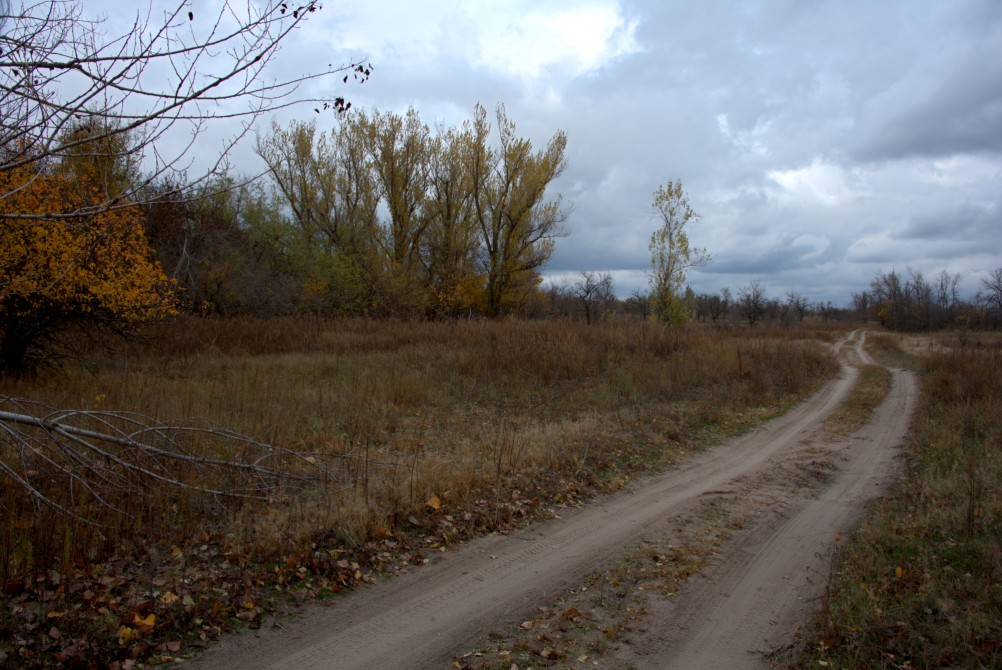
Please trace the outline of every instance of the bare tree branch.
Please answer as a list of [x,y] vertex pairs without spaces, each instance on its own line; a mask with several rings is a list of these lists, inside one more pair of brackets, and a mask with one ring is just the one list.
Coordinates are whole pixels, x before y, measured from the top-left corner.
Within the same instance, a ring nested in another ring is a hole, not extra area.
[[[228,0],[210,17],[195,16],[184,0],[173,0],[170,8],[158,17],[151,3],[121,35],[104,35],[107,18],[85,18],[79,0],[38,0],[0,8],[0,173],[30,164],[40,171],[55,160],[93,156],[96,147],[113,147],[144,167],[145,178],[101,202],[70,213],[58,212],[60,218],[89,216],[99,211],[143,201],[149,184],[163,176],[185,175],[184,183],[193,188],[226,170],[228,155],[262,115],[308,102],[318,111],[342,112],[351,105],[342,97],[322,99],[300,93],[305,84],[334,76],[364,83],[372,70],[365,60],[275,79],[268,74],[281,45],[321,6],[314,0],[291,3],[275,0],[241,6]],[[194,162],[195,140],[215,124],[237,121],[214,163],[194,176],[186,174]],[[9,218],[50,218],[47,213],[10,213]]]
[[[345,477],[333,467],[341,464],[345,455],[304,453],[269,445],[216,425],[192,423],[166,424],[129,412],[56,410],[24,399],[0,397],[0,402],[16,411],[0,410],[0,475],[4,475],[36,502],[73,517],[82,518],[73,509],[91,501],[123,512],[108,501],[157,485],[205,495],[257,500],[273,499],[285,489],[297,490],[311,483],[337,481]],[[82,489],[85,498],[69,505],[65,500],[67,489]]]

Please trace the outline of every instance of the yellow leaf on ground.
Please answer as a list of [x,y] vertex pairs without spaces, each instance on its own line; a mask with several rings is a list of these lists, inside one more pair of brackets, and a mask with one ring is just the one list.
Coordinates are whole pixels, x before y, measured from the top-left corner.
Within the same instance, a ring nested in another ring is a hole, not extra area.
[[133,624],[138,627],[141,632],[146,633],[153,629],[156,619],[156,615],[152,613],[145,617],[143,617],[137,613],[134,616]]
[[168,605],[173,603],[181,599],[177,595],[170,591],[166,591],[161,598],[161,602]]
[[428,501],[425,502],[426,506],[433,510],[438,510],[442,508],[442,503],[440,499],[437,495],[433,495]]
[[121,626],[118,631],[117,635],[119,644],[120,646],[124,646],[135,637],[135,631],[131,628],[127,626]]

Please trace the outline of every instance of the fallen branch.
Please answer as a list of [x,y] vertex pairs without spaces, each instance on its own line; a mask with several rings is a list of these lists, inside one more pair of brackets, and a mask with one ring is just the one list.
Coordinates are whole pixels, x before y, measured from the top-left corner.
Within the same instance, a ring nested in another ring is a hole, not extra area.
[[[333,454],[305,453],[270,445],[213,424],[197,425],[191,420],[172,425],[130,412],[75,410],[56,410],[28,400],[0,396],[0,403],[18,411],[0,410],[0,472],[29,495],[36,506],[43,505],[80,519],[70,508],[82,505],[72,497],[78,491],[99,504],[123,512],[113,502],[116,493],[130,495],[158,484],[188,492],[210,496],[265,501],[280,497],[284,491],[297,490],[314,483],[340,481],[344,478],[330,466],[339,464],[341,457]],[[69,491],[70,502],[57,502],[53,493],[60,488]]]

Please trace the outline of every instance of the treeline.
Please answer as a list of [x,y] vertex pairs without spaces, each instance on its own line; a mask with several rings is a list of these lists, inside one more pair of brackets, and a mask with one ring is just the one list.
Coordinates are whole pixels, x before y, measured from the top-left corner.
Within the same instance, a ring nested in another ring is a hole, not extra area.
[[980,282],[980,286],[972,298],[965,298],[960,295],[961,275],[943,271],[933,279],[928,279],[921,272],[908,269],[905,275],[896,271],[879,272],[871,282],[870,290],[853,293],[851,301],[851,310],[857,318],[877,322],[889,329],[897,331],[926,331],[954,327],[983,328],[998,328],[1002,323],[1002,268],[997,268]]
[[[830,301],[812,302],[798,292],[790,291],[781,297],[769,296],[763,284],[758,281],[752,281],[738,289],[735,295],[728,286],[715,293],[697,292],[687,285],[680,294],[673,323],[677,325],[694,320],[698,322],[718,325],[741,324],[753,327],[762,323],[775,323],[784,326],[802,322],[810,316],[826,321],[851,319],[849,310],[837,307]],[[545,291],[546,299],[545,314],[580,319],[591,323],[621,316],[657,320],[657,300],[648,292],[637,289],[626,299],[616,298],[611,274],[607,272],[584,271],[577,280],[548,284]]]
[[[965,299],[961,294],[961,276],[943,271],[933,280],[927,280],[921,272],[908,270],[907,274],[879,272],[872,281],[870,289],[853,294],[848,306],[837,306],[830,300],[812,301],[797,291],[789,291],[781,296],[770,296],[761,281],[752,281],[738,288],[734,293],[728,286],[715,293],[697,292],[687,286],[681,296],[680,306],[685,318],[716,325],[741,323],[751,328],[763,323],[790,325],[812,318],[824,321],[848,321],[877,323],[886,328],[899,331],[924,331],[949,328],[999,328],[1002,324],[1002,268],[997,268],[983,279],[974,295]],[[622,314],[650,319],[653,315],[654,303],[650,294],[637,289],[628,299],[617,299],[610,273],[586,271],[576,280],[546,286],[546,313],[594,322]]]
[[191,198],[180,184],[164,181],[154,184],[144,214],[149,241],[166,272],[177,280],[188,309],[197,313],[270,316],[298,312],[330,316],[384,316],[438,318],[477,313],[491,317],[522,312],[540,295],[540,269],[549,258],[568,212],[558,197],[546,200],[545,190],[564,168],[565,135],[558,131],[543,150],[535,150],[529,140],[518,136],[514,124],[499,105],[493,127],[484,108],[477,104],[472,118],[458,127],[430,129],[412,108],[404,114],[354,111],[341,117],[330,131],[321,131],[313,121],[271,126],[270,132],[258,138],[255,149],[268,167],[267,179],[237,186],[237,176],[203,185],[204,196]]

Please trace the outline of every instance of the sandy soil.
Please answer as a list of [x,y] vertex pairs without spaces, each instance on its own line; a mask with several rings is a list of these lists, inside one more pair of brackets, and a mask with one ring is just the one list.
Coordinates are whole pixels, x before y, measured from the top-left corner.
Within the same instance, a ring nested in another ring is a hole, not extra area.
[[[834,442],[821,428],[825,417],[843,400],[855,381],[856,369],[847,363],[838,378],[789,413],[742,437],[702,453],[680,468],[633,484],[628,490],[507,536],[488,536],[443,555],[440,560],[414,572],[357,592],[332,606],[311,608],[301,620],[284,622],[255,634],[230,637],[188,665],[193,668],[449,668],[461,652],[484,645],[488,631],[514,630],[541,605],[577,584],[588,574],[616,563],[637,541],[671,532],[675,520],[709,499],[721,499],[734,509],[748,508],[748,519],[705,570],[670,597],[647,591],[643,629],[581,666],[615,668],[769,668],[767,653],[789,646],[798,625],[824,589],[832,546],[851,530],[869,500],[883,491],[895,471],[896,447],[904,437],[918,393],[911,374],[895,369],[893,388],[868,425],[849,439]],[[859,335],[854,335],[854,348],[843,358],[868,361]]]

